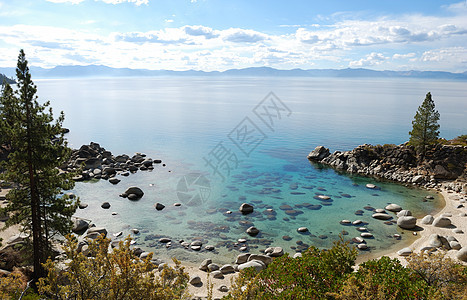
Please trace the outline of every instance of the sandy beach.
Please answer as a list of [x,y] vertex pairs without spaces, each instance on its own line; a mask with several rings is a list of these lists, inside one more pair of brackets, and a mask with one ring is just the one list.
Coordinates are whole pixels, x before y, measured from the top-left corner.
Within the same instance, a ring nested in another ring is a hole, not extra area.
[[[445,206],[437,213],[433,217],[437,217],[443,215],[449,218],[453,225],[447,228],[440,227],[436,227],[432,225],[425,225],[421,224],[421,218],[417,220],[417,225],[423,229],[416,231],[418,238],[412,244],[408,246],[414,253],[419,253],[421,248],[427,245],[430,235],[435,234],[443,236],[454,236],[462,247],[467,247],[467,236],[464,232],[467,232],[467,207],[457,207],[462,204],[464,206],[466,205],[467,195],[453,192],[443,188],[440,192],[445,201]],[[192,263],[182,262],[185,269],[189,274],[191,278],[199,276],[203,284],[195,286],[189,284],[189,293],[196,299],[201,299],[206,298],[209,284],[208,281],[208,273],[200,270],[198,265]],[[220,298],[228,293],[218,290],[222,286],[230,288],[232,281],[235,279],[236,273],[225,275],[223,279],[219,279],[210,277],[209,280],[212,285],[213,299]],[[3,245],[12,236],[19,232],[19,226],[14,226],[0,232],[0,238],[3,238]],[[398,258],[403,264],[407,263],[404,257],[397,254],[398,249],[390,253],[385,253],[380,256],[388,256],[392,258]],[[452,258],[456,259],[457,250],[449,250],[445,254]],[[0,196],[4,196],[8,191],[4,189],[0,192]],[[463,233],[455,233],[454,229],[460,229]],[[3,199],[0,204],[5,206],[5,202]],[[466,264],[467,263],[456,260],[461,263]]]

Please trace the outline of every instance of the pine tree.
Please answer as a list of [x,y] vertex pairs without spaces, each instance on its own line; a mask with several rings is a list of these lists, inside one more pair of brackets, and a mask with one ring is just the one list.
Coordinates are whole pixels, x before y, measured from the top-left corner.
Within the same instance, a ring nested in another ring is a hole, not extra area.
[[56,235],[64,235],[70,232],[71,226],[71,217],[76,210],[78,204],[68,197],[60,195],[63,190],[71,189],[74,184],[70,174],[61,172],[59,168],[68,158],[71,152],[64,139],[62,125],[64,118],[63,111],[55,121],[49,101],[40,104],[36,95],[37,88],[32,81],[24,51],[20,50],[16,71],[17,81],[17,88],[15,92],[7,83],[0,98],[0,132],[2,140],[9,143],[10,151],[7,159],[2,164],[3,173],[0,175],[2,179],[13,184],[14,188],[7,194],[8,203],[5,210],[10,216],[6,223],[6,227],[16,224],[22,225],[25,232],[32,236],[34,277],[35,281],[44,276],[43,265],[51,253],[51,242]]
[[426,146],[436,143],[439,137],[439,130],[440,126],[438,123],[440,116],[439,112],[435,108],[435,104],[431,97],[431,93],[428,92],[425,99],[422,104],[418,109],[412,122],[413,127],[411,132],[409,132],[410,136],[409,143],[417,148],[421,153],[423,158],[425,155],[426,150]]

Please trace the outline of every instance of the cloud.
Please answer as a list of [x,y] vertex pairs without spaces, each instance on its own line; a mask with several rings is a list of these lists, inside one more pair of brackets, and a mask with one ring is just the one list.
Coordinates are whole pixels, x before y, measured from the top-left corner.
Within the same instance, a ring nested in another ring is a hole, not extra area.
[[186,34],[193,36],[203,36],[207,39],[209,39],[214,38],[219,36],[219,34],[214,32],[211,28],[203,26],[184,26],[183,29],[184,30]]
[[223,31],[223,39],[230,42],[237,43],[254,43],[265,40],[268,38],[265,34],[252,30],[236,28],[230,28],[230,29]]
[[453,63],[460,63],[467,64],[467,48],[463,47],[449,47],[451,48],[446,48],[430,50],[423,53],[421,57],[421,61],[426,62],[439,62],[437,63],[443,62],[452,64]]
[[397,54],[394,54],[392,58],[395,59],[406,59],[415,57],[416,55],[415,53],[399,54],[395,53]]
[[120,41],[140,44],[145,43],[175,44],[187,43],[187,39],[180,34],[182,31],[178,29],[168,28],[160,31],[139,32],[117,33],[113,35],[115,41],[119,42]]
[[381,64],[389,58],[382,55],[384,54],[372,52],[365,57],[357,61],[352,61],[349,63],[349,67],[361,67],[379,65]]

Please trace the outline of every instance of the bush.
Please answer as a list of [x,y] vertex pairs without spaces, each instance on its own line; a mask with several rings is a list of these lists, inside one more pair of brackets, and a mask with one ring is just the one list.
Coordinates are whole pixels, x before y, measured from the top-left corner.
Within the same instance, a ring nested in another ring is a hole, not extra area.
[[225,299],[320,299],[327,294],[340,289],[341,285],[353,270],[352,266],[354,265],[357,252],[354,248],[349,248],[347,243],[344,243],[342,240],[335,243],[331,249],[327,250],[321,250],[315,247],[311,247],[303,253],[302,258],[292,258],[287,255],[277,258],[264,270],[258,273],[252,268],[242,271],[232,286],[231,291]]
[[58,263],[48,260],[44,266],[48,274],[46,278],[40,279],[39,292],[53,299],[156,299],[160,300],[181,299],[188,297],[186,290],[189,277],[176,259],[174,268],[165,266],[159,276],[153,270],[155,266],[151,263],[152,253],[143,260],[136,256],[130,248],[130,241],[129,237],[111,252],[108,251],[110,240],[102,237],[90,242],[88,257],[78,250],[76,238],[68,236],[64,249],[69,260],[64,268],[60,268]]
[[357,272],[356,272],[349,277],[343,286],[342,290],[335,295],[336,299],[423,299],[427,299],[427,285],[416,273],[409,269],[402,266],[399,260],[387,257],[383,257],[377,260],[371,260],[361,264]]

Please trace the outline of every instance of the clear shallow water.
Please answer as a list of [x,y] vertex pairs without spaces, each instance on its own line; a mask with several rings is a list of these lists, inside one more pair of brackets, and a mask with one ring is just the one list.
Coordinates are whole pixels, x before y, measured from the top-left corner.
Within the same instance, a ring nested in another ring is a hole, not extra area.
[[[199,261],[213,253],[186,251],[176,241],[182,239],[189,241],[199,238],[216,247],[217,262],[230,262],[239,252],[233,244],[238,238],[247,237],[250,250],[257,251],[270,245],[279,246],[292,253],[296,250],[297,242],[327,248],[343,229],[349,233],[346,238],[357,236],[358,232],[354,227],[342,226],[338,221],[345,219],[365,221],[376,238],[368,241],[372,252],[384,250],[398,242],[389,237],[398,232],[396,226],[373,220],[365,205],[380,209],[388,203],[397,203],[420,216],[435,210],[439,202],[421,202],[427,192],[389,183],[376,183],[381,189],[376,191],[365,188],[366,183],[374,183],[373,179],[343,176],[329,169],[322,169],[308,162],[306,155],[318,145],[325,145],[333,150],[348,150],[360,144],[402,143],[407,140],[413,115],[429,90],[432,94],[441,116],[441,135],[448,139],[467,132],[466,82],[445,82],[410,80],[359,80],[319,78],[195,78],[168,77],[162,78],[87,79],[37,81],[40,99],[51,99],[55,111],[64,110],[66,114],[65,126],[72,129],[68,137],[71,146],[76,148],[91,141],[97,142],[115,154],[142,152],[153,158],[161,158],[167,167],[157,165],[153,172],[139,172],[128,177],[119,177],[123,180],[116,187],[105,181],[77,184],[75,191],[88,208],[77,212],[78,216],[90,219],[100,226],[105,226],[112,233],[123,231],[126,236],[132,227],[142,230],[136,238],[138,244],[162,257],[174,256],[183,260]],[[285,109],[271,123],[264,123],[253,111],[271,90],[283,101],[267,102]],[[210,189],[193,186],[185,193],[191,196],[201,192],[205,197],[200,205],[190,206],[177,192],[183,192],[180,180],[193,178],[192,173],[203,174]],[[132,202],[117,196],[132,184],[141,187],[146,194],[140,201]],[[238,214],[238,207],[244,202],[255,204],[255,213],[245,216]],[[246,236],[245,229],[253,223],[261,232],[256,238]],[[169,236],[175,241],[170,249],[157,242],[160,236]],[[229,151],[215,173],[212,167],[223,150]],[[310,228],[310,235],[301,235],[295,230],[303,225]],[[297,215],[291,216],[281,209],[281,205],[290,205]],[[332,201],[323,202],[315,198],[318,193],[330,196]],[[245,128],[253,133],[242,143],[241,134]],[[165,204],[165,210],[156,211],[152,205],[157,202]],[[109,210],[100,209],[100,204],[105,201],[112,203]],[[356,210],[365,211],[361,216],[354,215]],[[171,205],[177,202],[184,202],[179,208]],[[268,207],[276,212],[274,218],[268,211]],[[224,214],[229,209],[233,214]],[[287,235],[290,241],[282,239]]]

